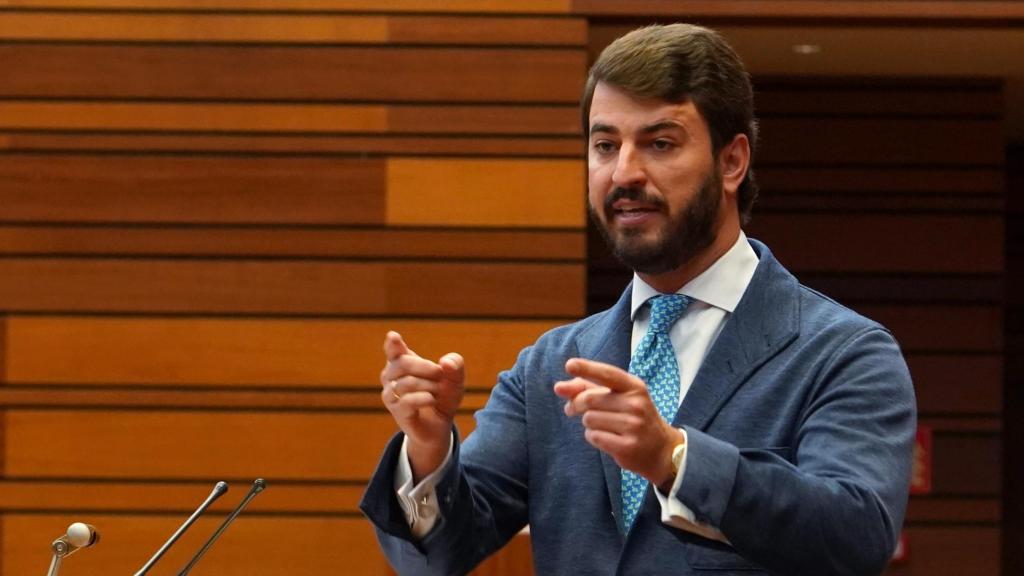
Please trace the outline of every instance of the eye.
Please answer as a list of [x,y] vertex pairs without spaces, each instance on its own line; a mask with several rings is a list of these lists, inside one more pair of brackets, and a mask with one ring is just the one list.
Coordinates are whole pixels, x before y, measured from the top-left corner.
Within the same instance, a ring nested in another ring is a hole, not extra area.
[[601,154],[605,154],[614,151],[615,147],[614,143],[610,141],[606,140],[598,140],[593,145],[593,149],[597,152]]
[[659,151],[668,151],[674,148],[675,144],[671,140],[665,139],[657,139],[651,142],[651,146],[654,150]]

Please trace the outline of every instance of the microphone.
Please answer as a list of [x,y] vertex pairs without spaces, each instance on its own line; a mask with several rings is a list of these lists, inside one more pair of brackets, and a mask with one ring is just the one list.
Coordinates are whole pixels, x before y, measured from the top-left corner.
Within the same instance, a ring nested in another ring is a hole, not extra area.
[[99,532],[91,525],[77,522],[70,525],[65,534],[53,542],[51,546],[53,552],[53,556],[48,574],[50,576],[56,576],[64,558],[74,553],[79,549],[89,547],[97,543],[100,537]]
[[228,484],[222,481],[217,483],[208,497],[157,552],[153,556],[134,576],[141,576],[147,573],[152,567],[184,533],[205,511],[211,504],[228,490]]
[[187,575],[214,543],[248,504],[257,494],[265,489],[266,483],[265,479],[260,478],[255,480],[248,493],[231,514],[228,515],[220,526],[212,535],[186,566],[178,573],[178,576],[183,576]]

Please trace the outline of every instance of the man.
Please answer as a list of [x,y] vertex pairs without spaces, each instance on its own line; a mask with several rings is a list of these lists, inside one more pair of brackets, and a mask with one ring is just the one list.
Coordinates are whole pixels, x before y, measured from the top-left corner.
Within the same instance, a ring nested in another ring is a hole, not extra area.
[[402,574],[465,574],[529,523],[537,574],[877,574],[884,570],[898,537],[907,501],[915,411],[911,380],[897,345],[886,329],[797,283],[763,244],[747,239],[741,229],[757,194],[749,164],[757,137],[749,79],[734,51],[714,32],[694,26],[674,25],[639,29],[613,42],[592,67],[583,98],[584,130],[588,141],[589,209],[617,256],[636,272],[632,284],[613,308],[546,334],[522,352],[512,369],[502,374],[470,437],[460,447],[452,422],[462,397],[463,359],[454,353],[435,361],[418,357],[394,331],[385,336],[382,400],[403,431],[389,445],[362,503],[393,566]]

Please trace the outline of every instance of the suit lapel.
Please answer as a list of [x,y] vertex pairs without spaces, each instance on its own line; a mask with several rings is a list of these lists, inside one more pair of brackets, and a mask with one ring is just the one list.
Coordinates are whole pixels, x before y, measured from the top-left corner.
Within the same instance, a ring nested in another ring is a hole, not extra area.
[[[577,338],[577,346],[581,357],[614,365],[626,370],[630,360],[630,345],[632,329],[632,322],[630,318],[630,308],[632,288],[631,283],[626,289],[618,302],[608,310],[607,314]],[[615,461],[604,452],[599,451],[608,495],[615,520],[621,534],[625,534],[625,530],[622,515],[621,480],[621,469]]]
[[754,370],[783,348],[797,336],[799,321],[798,282],[774,258],[766,246],[754,240],[749,241],[760,259],[755,273],[736,309],[727,321],[701,366],[673,421],[674,426],[689,426],[703,430],[709,425],[715,415]]

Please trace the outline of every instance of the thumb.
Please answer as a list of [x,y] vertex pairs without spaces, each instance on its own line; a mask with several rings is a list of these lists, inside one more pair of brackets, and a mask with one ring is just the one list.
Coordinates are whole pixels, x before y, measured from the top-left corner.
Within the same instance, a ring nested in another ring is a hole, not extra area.
[[465,362],[462,356],[456,353],[448,353],[439,360],[439,364],[443,370],[444,376],[447,380],[460,386],[464,385],[465,377]]
[[415,354],[406,344],[399,333],[394,331],[389,331],[386,335],[383,347],[385,355],[388,361],[394,360],[403,355],[410,354],[415,356]]

